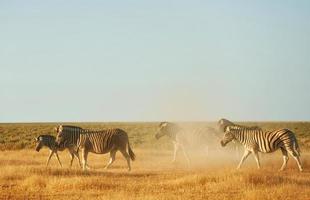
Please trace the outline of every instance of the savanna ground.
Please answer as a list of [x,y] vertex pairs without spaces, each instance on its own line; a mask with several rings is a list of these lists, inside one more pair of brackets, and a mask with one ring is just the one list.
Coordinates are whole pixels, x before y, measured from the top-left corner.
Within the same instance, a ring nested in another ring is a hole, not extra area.
[[[33,138],[41,134],[54,134],[53,129],[57,124],[53,123],[19,124],[0,124],[0,184],[0,199],[94,199],[216,199],[310,199],[310,156],[309,152],[310,130],[310,122],[283,122],[279,123],[268,122],[264,123],[245,123],[249,125],[258,125],[265,129],[288,128],[294,131],[301,147],[304,172],[300,173],[294,160],[290,158],[287,168],[284,172],[277,172],[282,163],[282,157],[280,152],[265,155],[261,155],[262,169],[257,171],[253,156],[249,157],[240,171],[234,170],[241,157],[229,147],[224,149],[215,144],[215,147],[210,149],[208,157],[203,153],[193,157],[193,164],[188,168],[181,154],[176,164],[170,164],[172,156],[172,146],[166,137],[159,140],[154,139],[158,123],[65,123],[96,129],[111,127],[120,127],[128,132],[131,144],[137,157],[136,161],[132,162],[132,172],[127,172],[125,159],[118,152],[116,160],[109,170],[103,169],[109,158],[108,154],[102,155],[90,154],[88,161],[92,169],[86,172],[80,170],[75,159],[72,169],[68,169],[69,161],[68,151],[60,152],[60,158],[64,166],[60,167],[57,160],[53,157],[48,168],[44,167],[49,152],[46,148],[38,152],[34,151],[34,145]],[[205,123],[195,123],[196,127]]]

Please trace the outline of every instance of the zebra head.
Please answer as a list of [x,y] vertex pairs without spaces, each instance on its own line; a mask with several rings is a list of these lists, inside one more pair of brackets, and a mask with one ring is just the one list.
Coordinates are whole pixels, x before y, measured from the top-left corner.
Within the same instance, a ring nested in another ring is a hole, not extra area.
[[223,118],[219,120],[217,124],[218,130],[221,132],[225,132],[225,130],[228,126],[232,126],[236,125],[232,122],[226,119]]
[[229,126],[228,126],[225,131],[225,133],[221,141],[220,142],[222,147],[227,146],[225,145],[235,139],[235,137],[233,133],[231,131]]
[[168,122],[162,122],[159,124],[159,128],[155,136],[156,139],[158,139],[167,134],[167,129],[166,131],[168,124]]
[[38,153],[43,146],[44,146],[42,137],[40,136],[36,137],[38,138],[34,138],[36,145],[35,151],[36,150]]

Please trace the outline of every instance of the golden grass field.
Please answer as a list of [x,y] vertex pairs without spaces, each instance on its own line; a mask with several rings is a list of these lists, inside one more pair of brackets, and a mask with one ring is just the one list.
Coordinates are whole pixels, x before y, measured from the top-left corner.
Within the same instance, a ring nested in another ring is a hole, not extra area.
[[108,154],[102,155],[89,154],[88,164],[93,168],[86,172],[80,170],[75,159],[72,169],[68,169],[69,161],[68,151],[60,152],[60,158],[63,164],[62,169],[58,164],[57,160],[53,157],[48,168],[44,167],[49,151],[43,148],[40,152],[34,151],[34,145],[30,139],[42,133],[53,133],[52,128],[56,124],[0,124],[0,142],[2,151],[0,153],[0,199],[131,199],[247,199],[251,200],[256,199],[310,199],[310,156],[308,149],[310,134],[310,123],[295,122],[297,123],[248,123],[262,126],[265,129],[285,127],[295,131],[301,147],[304,172],[300,173],[294,160],[290,158],[287,169],[283,172],[277,172],[282,162],[282,157],[280,152],[261,156],[262,169],[257,171],[253,156],[249,156],[241,170],[235,170],[240,158],[228,148],[212,150],[208,156],[202,154],[194,157],[192,166],[188,168],[180,155],[177,164],[171,164],[172,152],[172,146],[166,137],[158,141],[154,139],[157,123],[90,123],[78,124],[83,127],[92,128],[119,127],[125,129],[128,133],[137,159],[132,164],[132,172],[127,172],[125,161],[119,153],[111,169],[105,170],[104,167],[109,158]]

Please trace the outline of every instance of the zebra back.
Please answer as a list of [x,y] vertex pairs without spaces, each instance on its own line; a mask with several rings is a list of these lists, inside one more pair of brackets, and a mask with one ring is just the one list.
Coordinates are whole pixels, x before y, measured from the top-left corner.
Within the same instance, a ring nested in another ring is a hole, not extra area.
[[115,136],[119,138],[118,139],[122,140],[126,145],[128,142],[128,136],[126,132],[124,130],[116,128],[112,128],[114,129],[96,130],[89,130],[85,129],[81,132],[79,142],[77,146],[79,147],[77,148],[86,148],[90,149],[94,152],[99,153],[105,153],[109,151],[116,145],[119,145],[117,139],[116,141]]
[[[166,135],[172,139],[172,140],[177,142],[183,145],[195,147],[200,147],[204,145],[209,145],[213,144],[221,138],[216,134],[216,130],[208,126],[201,126],[193,125],[182,127],[180,125],[173,123],[163,122],[159,125],[161,126],[160,130],[161,134],[161,136]],[[157,135],[160,134],[159,132]]]

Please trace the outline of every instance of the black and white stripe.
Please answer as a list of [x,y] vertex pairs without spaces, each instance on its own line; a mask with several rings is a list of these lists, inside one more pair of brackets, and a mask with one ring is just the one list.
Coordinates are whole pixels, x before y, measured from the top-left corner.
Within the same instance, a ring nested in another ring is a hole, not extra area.
[[283,170],[286,166],[288,159],[288,153],[293,157],[294,157],[296,161],[300,171],[302,171],[301,163],[299,158],[300,156],[300,152],[296,137],[294,133],[290,130],[286,129],[282,129],[270,131],[264,131],[260,129],[254,128],[249,128],[237,126],[226,126],[225,133],[223,138],[221,141],[221,145],[224,146],[228,143],[233,140],[237,140],[244,146],[245,150],[244,154],[238,166],[238,170],[246,158],[252,153],[254,154],[257,164],[258,168],[260,168],[260,164],[259,159],[258,152],[267,153],[273,152],[279,149],[281,149],[283,156],[283,164],[279,170]]
[[[219,132],[224,133],[225,129],[230,126],[233,126],[243,128],[249,128],[253,129],[262,130],[260,127],[256,126],[247,126],[234,123],[226,119],[223,118],[218,121],[217,126]],[[242,146],[237,142],[234,140],[231,142],[233,143],[232,148],[233,148],[235,153],[236,153],[236,157],[239,159]]]
[[100,154],[110,153],[110,160],[106,167],[107,168],[113,163],[115,159],[115,155],[117,151],[120,151],[126,159],[128,165],[128,169],[131,170],[130,161],[135,159],[135,155],[132,150],[129,144],[129,141],[127,133],[121,129],[108,129],[96,131],[92,130],[83,129],[79,127],[69,126],[61,126],[63,125],[57,127],[57,141],[61,146],[61,144],[72,145],[79,149],[83,150],[82,151],[83,165],[83,169],[86,170],[87,161],[87,157],[89,152]]
[[70,167],[71,167],[73,162],[73,160],[75,155],[78,159],[80,165],[81,167],[80,160],[78,154],[78,152],[73,149],[71,145],[71,148],[69,145],[68,147],[64,145],[58,145],[54,136],[50,135],[41,135],[36,138],[35,139],[36,144],[37,144],[35,149],[39,152],[41,148],[45,146],[46,147],[50,150],[50,153],[47,160],[46,166],[48,166],[51,158],[52,157],[54,153],[61,167],[62,165],[58,155],[58,151],[62,151],[66,149],[68,149],[70,153],[71,159]]

